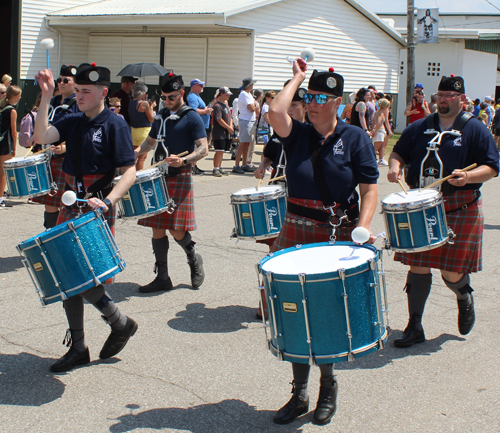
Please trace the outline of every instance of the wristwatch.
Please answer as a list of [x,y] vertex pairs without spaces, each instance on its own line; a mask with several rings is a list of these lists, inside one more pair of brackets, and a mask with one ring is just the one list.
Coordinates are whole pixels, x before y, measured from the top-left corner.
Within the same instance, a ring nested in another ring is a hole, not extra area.
[[102,200],[104,204],[108,207],[108,210],[111,210],[113,206],[112,202],[107,198],[103,199],[105,200]]
[[183,165],[187,165],[188,164],[187,159],[188,158],[184,157],[182,158],[183,164]]

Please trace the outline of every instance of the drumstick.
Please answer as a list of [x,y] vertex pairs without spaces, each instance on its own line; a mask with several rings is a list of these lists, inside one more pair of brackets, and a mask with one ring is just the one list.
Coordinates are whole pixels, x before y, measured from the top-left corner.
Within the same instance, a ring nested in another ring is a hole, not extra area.
[[[150,166],[149,168],[152,168],[162,164],[166,162],[165,160],[162,160]],[[189,152],[189,151],[185,151],[181,153],[175,156],[180,157],[187,155]]]
[[24,157],[25,159],[32,150],[35,145],[34,145],[29,148],[27,153],[26,153]]
[[[456,175],[451,174],[451,175],[445,177],[433,183],[428,185],[421,189],[426,189],[440,184],[449,179],[455,176]],[[460,171],[465,172],[477,167],[477,163],[475,163],[473,164],[460,170]]]
[[37,152],[32,155],[35,155],[40,154],[51,150],[51,147],[50,147],[48,148],[47,148],[43,150]]
[[405,194],[409,194],[408,193],[404,185],[399,178],[398,180],[397,180],[399,184],[405,193]]
[[281,176],[277,177],[271,179],[267,181],[265,181],[269,183],[274,181],[286,179],[286,175]]
[[263,180],[263,178],[260,178],[258,184],[257,188],[255,189],[258,190],[259,189]]

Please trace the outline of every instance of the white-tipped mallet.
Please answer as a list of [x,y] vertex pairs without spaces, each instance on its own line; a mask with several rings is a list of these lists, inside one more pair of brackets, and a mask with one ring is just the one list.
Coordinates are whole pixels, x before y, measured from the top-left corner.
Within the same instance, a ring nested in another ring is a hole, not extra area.
[[62,203],[66,206],[71,206],[76,202],[88,202],[88,200],[80,199],[78,199],[76,193],[73,191],[66,191],[62,196]]
[[53,39],[51,38],[44,38],[40,43],[41,47],[46,50],[47,69],[50,69],[49,52],[49,50],[53,48],[55,44]]
[[311,48],[306,48],[304,49],[303,49],[300,55],[300,56],[306,63],[309,62],[313,61],[315,57],[315,53],[313,49]]
[[369,240],[370,236],[370,231],[363,227],[357,227],[352,231],[351,236],[352,240],[356,243],[360,244],[364,244],[365,243]]

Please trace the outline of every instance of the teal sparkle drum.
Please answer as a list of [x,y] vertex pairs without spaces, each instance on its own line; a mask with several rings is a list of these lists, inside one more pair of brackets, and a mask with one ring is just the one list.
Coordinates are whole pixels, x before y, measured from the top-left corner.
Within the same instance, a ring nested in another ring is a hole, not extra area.
[[3,166],[7,183],[8,193],[13,197],[19,198],[28,196],[32,198],[42,196],[48,194],[52,190],[56,190],[57,186],[53,181],[50,165],[50,159],[47,153],[25,157],[18,157],[12,158],[4,162]]
[[259,283],[265,294],[268,305],[268,319],[263,318],[270,351],[281,360],[297,363],[312,364],[322,364],[349,361],[383,348],[389,334],[388,311],[381,252],[372,246],[343,242],[327,242],[292,247],[270,254],[258,264]]
[[258,240],[276,237],[281,230],[286,210],[286,195],[285,190],[282,186],[276,185],[271,185],[258,188],[244,188],[232,194],[231,201],[235,225],[233,236],[241,239],[254,240]]
[[23,259],[23,263],[32,279],[42,304],[45,305],[69,298],[102,283],[123,270],[126,264],[122,257],[107,223],[100,210],[86,213],[69,221],[63,223],[19,244],[17,248]]
[[430,188],[428,189],[418,189],[398,192],[389,195],[382,200],[382,207],[389,247],[394,251],[410,253],[425,251],[439,247],[447,243],[453,243],[454,232],[448,227],[442,194],[437,190]]
[[[124,218],[136,219],[147,218],[164,212],[173,213],[176,206],[173,200],[169,198],[168,192],[163,172],[157,167],[150,168],[138,171],[136,175],[136,181],[122,199],[118,202],[118,215]],[[121,176],[114,178],[113,184],[116,184],[121,178]]]

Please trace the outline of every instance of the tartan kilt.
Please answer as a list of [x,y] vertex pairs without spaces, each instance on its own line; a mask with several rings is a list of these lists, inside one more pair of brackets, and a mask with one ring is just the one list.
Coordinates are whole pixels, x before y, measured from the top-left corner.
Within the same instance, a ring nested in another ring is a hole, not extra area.
[[[406,253],[396,252],[393,259],[408,265],[413,266],[434,268],[450,272],[467,273],[482,271],[482,243],[484,224],[484,218],[482,210],[482,198],[466,208],[446,215],[447,223],[455,234],[454,244],[447,243],[440,247],[427,251],[415,253]],[[447,213],[475,200],[476,195],[475,191],[457,191],[453,194],[445,197],[444,206]]]
[[56,193],[52,196],[48,194],[38,197],[32,198],[32,201],[38,203],[59,208],[63,206],[61,199],[66,187],[66,183],[65,174],[62,170],[62,166],[64,158],[65,157],[57,158],[52,157],[50,161],[50,167],[52,175],[53,180],[57,185],[58,189]]
[[[302,217],[287,211],[285,215],[284,223],[280,232],[274,243],[270,248],[270,252],[273,252],[300,244],[300,245],[322,242],[329,242],[333,227],[329,224],[322,223],[309,218]],[[295,204],[310,208],[324,210],[322,202],[318,200],[302,199],[287,197],[287,200]],[[355,227],[355,225],[348,227],[341,227],[336,230],[336,241],[351,241],[350,233]]]
[[181,167],[181,172],[179,175],[165,178],[169,197],[173,199],[176,205],[175,211],[171,214],[166,212],[150,217],[138,220],[139,225],[150,227],[154,229],[164,229],[190,231],[196,229],[196,225],[194,205],[193,180],[191,173],[191,164]]
[[[80,208],[83,214],[92,210],[92,208],[86,204],[81,208],[78,207],[76,203],[71,206],[66,206],[61,209],[57,221],[57,225],[75,218],[80,214]],[[103,214],[110,228],[113,235],[115,234],[116,207],[114,206],[111,210]],[[96,175],[88,175],[84,176],[84,181],[85,187],[88,187],[103,176],[101,173]],[[76,181],[75,177],[65,174],[65,181],[70,185],[73,190],[76,190]]]

